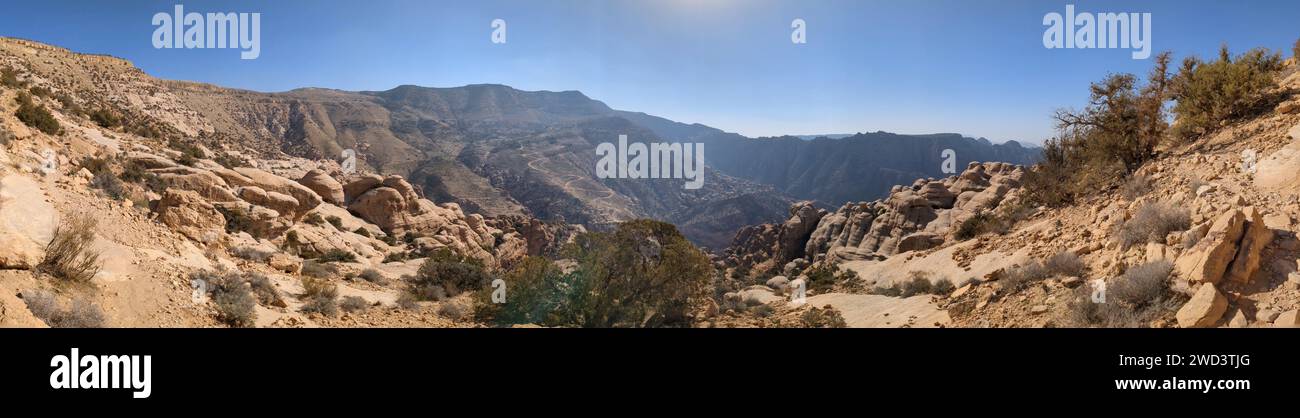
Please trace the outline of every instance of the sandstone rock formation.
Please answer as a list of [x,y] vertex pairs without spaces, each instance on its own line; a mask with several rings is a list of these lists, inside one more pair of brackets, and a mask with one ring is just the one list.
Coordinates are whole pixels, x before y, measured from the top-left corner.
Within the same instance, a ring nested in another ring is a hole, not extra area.
[[208,243],[217,241],[225,231],[226,219],[215,207],[196,192],[188,190],[170,189],[163,194],[162,198],[155,202],[153,210],[157,213],[157,220],[192,239],[199,242]]
[[298,182],[317,193],[326,202],[337,205],[343,205],[345,196],[342,184],[324,171],[319,169],[315,169],[307,172]]
[[1176,314],[1178,325],[1183,328],[1200,328],[1211,327],[1221,318],[1228,308],[1228,303],[1226,297],[1216,289],[1214,283],[1205,283],[1198,289],[1194,295]]
[[1232,209],[1219,216],[1212,224],[1203,238],[1194,246],[1179,256],[1175,262],[1175,270],[1183,279],[1194,282],[1217,284],[1226,277],[1235,282],[1244,283],[1248,282],[1260,266],[1262,249],[1273,240],[1274,234],[1266,225],[1260,212],[1254,206],[1243,209]]
[[[897,187],[886,201],[844,206],[830,223],[822,223],[808,244],[807,253],[848,254],[874,253],[887,256],[901,252],[928,249],[946,242],[962,222],[981,211],[995,210],[1011,190],[1019,186],[1024,171],[1022,167],[1000,163],[972,164],[958,176],[936,181],[932,180],[919,181],[910,187]],[[841,251],[845,248],[854,248],[858,251]]]

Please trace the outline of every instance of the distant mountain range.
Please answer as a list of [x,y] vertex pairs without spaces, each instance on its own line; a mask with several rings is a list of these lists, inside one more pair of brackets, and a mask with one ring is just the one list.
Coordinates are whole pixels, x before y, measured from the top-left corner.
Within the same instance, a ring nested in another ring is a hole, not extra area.
[[[83,92],[95,103],[115,103],[139,125],[162,127],[215,149],[247,150],[272,160],[284,154],[305,158],[338,160],[345,150],[355,150],[361,171],[403,175],[434,202],[456,202],[468,212],[492,216],[520,214],[600,228],[633,218],[654,218],[672,222],[698,244],[715,249],[724,247],[741,227],[787,218],[792,201],[812,199],[827,207],[885,196],[892,184],[909,184],[920,177],[941,177],[940,152],[954,149],[959,170],[969,161],[1033,162],[1040,151],[1011,143],[998,145],[953,134],[908,136],[883,133],[859,134],[840,139],[750,138],[699,124],[686,124],[642,113],[615,110],[576,91],[523,91],[495,83],[438,89],[406,85],[383,91],[354,92],[312,87],[279,93],[261,93],[199,83],[154,79],[121,59],[77,54],[62,67],[32,59],[34,71],[66,79],[68,91]],[[686,190],[681,179],[600,179],[595,174],[597,144],[617,141],[620,134],[635,142],[703,142],[707,167],[703,189]],[[16,47],[56,57],[73,57],[65,50],[44,45],[15,43]]]
[[[336,156],[344,149],[357,149],[364,165],[378,171],[406,175],[436,201],[454,201],[472,211],[493,215],[520,213],[598,227],[637,217],[651,217],[673,222],[700,245],[722,248],[739,227],[784,218],[791,202],[810,198],[827,207],[885,196],[894,184],[910,184],[918,178],[947,176],[941,170],[941,152],[954,149],[958,171],[971,161],[1035,162],[1040,151],[1011,142],[999,145],[954,134],[900,135],[878,132],[833,139],[804,140],[797,137],[750,138],[704,125],[682,123],[643,113],[615,110],[576,91],[522,91],[504,85],[486,84],[449,88],[432,88],[406,85],[385,91],[350,92],[322,89],[302,89],[284,93],[264,94],[179,84],[181,97],[226,103],[222,106],[193,106],[221,110],[206,116],[211,121],[241,121],[222,128],[275,143],[290,154]],[[681,180],[598,179],[594,173],[596,144],[616,141],[620,134],[635,142],[696,142],[705,144],[706,186],[699,190],[683,190]],[[260,120],[272,114],[279,120]]]

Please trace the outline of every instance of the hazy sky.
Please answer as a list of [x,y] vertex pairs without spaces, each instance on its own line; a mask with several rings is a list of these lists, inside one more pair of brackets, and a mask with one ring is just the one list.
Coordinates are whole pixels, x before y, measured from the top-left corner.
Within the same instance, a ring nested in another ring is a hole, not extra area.
[[[403,84],[444,87],[478,83],[500,83],[527,90],[578,90],[617,109],[641,111],[688,123],[696,122],[752,136],[877,131],[908,133],[956,132],[1001,142],[1012,139],[1037,143],[1053,134],[1049,116],[1057,108],[1083,106],[1089,83],[1111,72],[1146,73],[1150,60],[1133,60],[1128,49],[1048,49],[1043,46],[1044,14],[1066,12],[1064,1],[667,0],[353,1],[184,1],[187,12],[261,12],[261,56],[243,61],[235,50],[153,49],[153,14],[172,11],[175,1],[9,1],[0,16],[0,35],[27,38],[84,52],[109,54],[129,59],[151,75],[263,91],[282,91],[302,87],[325,87],[349,90],[384,90]],[[1079,12],[1151,12],[1154,50],[1209,56],[1225,41],[1237,51],[1253,45],[1288,50],[1300,33],[1300,1],[1074,1]],[[791,22],[798,17],[807,23],[807,44],[791,43]],[[506,44],[490,42],[493,19],[506,20]]]

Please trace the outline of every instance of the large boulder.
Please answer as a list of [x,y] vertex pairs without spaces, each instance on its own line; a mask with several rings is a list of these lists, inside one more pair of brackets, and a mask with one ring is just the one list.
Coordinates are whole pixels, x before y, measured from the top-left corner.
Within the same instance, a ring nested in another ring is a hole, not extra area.
[[38,265],[44,256],[44,247],[52,239],[58,215],[48,198],[37,182],[25,176],[9,175],[0,179],[0,268],[11,269],[29,269]]
[[348,209],[359,217],[378,226],[386,231],[393,232],[398,225],[406,218],[406,201],[396,189],[385,187],[378,187],[364,193],[353,200]]
[[168,189],[159,200],[154,203],[154,210],[157,214],[157,220],[186,236],[196,241],[204,243],[214,242],[220,239],[225,231],[226,220],[222,214],[210,203],[194,191],[177,189]]
[[345,197],[344,202],[349,204],[360,195],[381,184],[385,180],[382,176],[371,174],[362,175],[343,186],[343,189]]
[[323,170],[315,169],[306,173],[298,182],[320,195],[324,201],[332,204],[339,205],[344,204],[345,195],[343,185]]
[[1180,328],[1201,328],[1212,327],[1223,315],[1227,311],[1228,305],[1226,297],[1217,290],[1214,284],[1205,282],[1192,297],[1175,315]]
[[1233,209],[1223,214],[1216,219],[1205,236],[1194,246],[1186,251],[1175,261],[1175,269],[1181,277],[1189,281],[1215,284],[1222,280],[1226,271],[1238,252],[1237,245],[1246,229],[1246,218],[1242,211]]
[[[1253,178],[1257,188],[1263,191],[1273,191],[1285,194],[1296,195],[1300,192],[1300,139],[1296,139],[1261,160],[1257,162]],[[1300,135],[1300,124],[1296,128],[1292,128],[1293,138]]]

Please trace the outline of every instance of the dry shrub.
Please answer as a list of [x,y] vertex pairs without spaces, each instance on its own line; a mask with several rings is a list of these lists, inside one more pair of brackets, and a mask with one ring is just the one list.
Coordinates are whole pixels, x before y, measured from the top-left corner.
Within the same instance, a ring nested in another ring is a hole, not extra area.
[[1141,206],[1135,215],[1120,226],[1119,239],[1124,248],[1137,244],[1144,244],[1150,242],[1164,242],[1166,235],[1171,232],[1185,230],[1190,227],[1190,216],[1186,210],[1176,209],[1164,203],[1151,203]]
[[821,308],[813,307],[800,315],[799,326],[805,328],[846,328],[847,324],[841,313],[829,304]]
[[1034,260],[1029,262],[1022,266],[1018,266],[1007,270],[1003,273],[1000,282],[1004,291],[1008,294],[1014,293],[1044,279],[1049,277],[1051,273],[1045,266],[1038,261]]
[[88,283],[99,271],[101,267],[99,259],[100,253],[92,248],[97,224],[96,218],[88,216],[79,216],[66,223],[62,223],[56,227],[51,240],[46,247],[46,254],[38,269],[61,279],[73,282]]
[[42,320],[51,328],[100,328],[105,326],[105,318],[101,309],[93,303],[83,299],[74,299],[66,309],[60,304],[56,295],[50,292],[38,290],[23,292],[23,299],[34,316]]
[[343,298],[339,305],[342,310],[350,313],[363,311],[369,308],[371,305],[362,298],[358,296],[348,296]]
[[305,277],[301,280],[304,291],[302,298],[305,302],[301,310],[302,312],[313,313],[317,313],[329,317],[337,316],[338,310],[337,298],[338,294],[337,286],[325,279],[309,277]]
[[1086,268],[1085,264],[1077,255],[1072,252],[1067,250],[1058,253],[1047,259],[1044,266],[1050,273],[1065,276],[1078,277],[1082,277]]
[[1111,281],[1105,288],[1105,303],[1093,303],[1091,296],[1094,290],[1091,286],[1082,286],[1075,291],[1074,296],[1067,304],[1067,315],[1065,319],[1070,326],[1083,327],[1143,327],[1150,326],[1151,322],[1177,309],[1184,301],[1186,297],[1170,290],[1169,283],[1172,266],[1168,261],[1158,261],[1129,268],[1122,276]]
[[1129,201],[1133,201],[1144,195],[1151,190],[1151,182],[1149,177],[1142,174],[1132,176],[1132,177],[1121,186],[1120,193],[1123,198]]
[[232,327],[250,327],[254,326],[256,318],[255,306],[256,302],[246,278],[235,272],[213,272],[204,270],[192,273],[190,277],[192,281],[203,283],[212,297],[221,321]]

